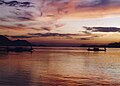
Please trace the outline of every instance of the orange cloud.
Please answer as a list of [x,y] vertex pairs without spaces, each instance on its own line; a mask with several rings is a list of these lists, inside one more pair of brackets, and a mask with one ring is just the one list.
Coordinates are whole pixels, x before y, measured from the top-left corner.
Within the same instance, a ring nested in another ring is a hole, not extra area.
[[[103,16],[112,15],[120,14],[120,1],[114,0],[116,1],[110,0],[58,0],[60,1],[55,0],[55,1],[50,3],[50,7],[51,6],[54,8],[56,8],[56,11],[59,11],[58,14],[55,15],[58,16],[73,17],[88,18],[103,17]],[[64,3],[64,1],[69,1],[66,3]]]

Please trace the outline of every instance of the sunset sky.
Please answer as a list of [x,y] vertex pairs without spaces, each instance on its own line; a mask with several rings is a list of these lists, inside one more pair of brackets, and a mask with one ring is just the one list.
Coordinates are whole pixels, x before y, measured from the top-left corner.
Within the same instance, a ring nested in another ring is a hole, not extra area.
[[10,0],[0,0],[0,33],[1,35],[5,35],[12,40],[19,39],[27,40],[34,43],[72,43],[78,44],[76,43],[85,44],[104,44],[114,42],[120,42],[120,0],[18,0],[14,1]]

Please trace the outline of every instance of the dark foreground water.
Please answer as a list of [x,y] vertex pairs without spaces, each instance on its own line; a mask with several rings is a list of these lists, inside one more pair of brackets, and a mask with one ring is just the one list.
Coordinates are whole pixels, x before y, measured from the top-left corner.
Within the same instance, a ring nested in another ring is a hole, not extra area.
[[40,49],[35,49],[32,53],[28,52],[23,52],[19,53],[11,52],[8,53],[4,52],[0,52],[0,86],[120,86],[120,49],[108,49],[107,52],[89,52],[86,50],[79,48],[38,48]]

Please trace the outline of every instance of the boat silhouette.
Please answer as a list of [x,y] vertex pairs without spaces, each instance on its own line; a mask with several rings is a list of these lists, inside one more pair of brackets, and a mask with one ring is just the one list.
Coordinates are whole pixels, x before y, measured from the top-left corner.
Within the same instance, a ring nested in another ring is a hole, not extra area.
[[89,48],[86,50],[91,51],[106,51],[106,48],[103,48],[101,49],[97,47],[93,47],[95,48]]

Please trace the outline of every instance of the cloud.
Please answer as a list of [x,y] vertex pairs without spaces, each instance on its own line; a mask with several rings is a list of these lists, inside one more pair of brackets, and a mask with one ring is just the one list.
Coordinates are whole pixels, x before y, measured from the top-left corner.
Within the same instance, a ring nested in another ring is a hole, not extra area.
[[[99,17],[107,15],[112,14],[120,13],[120,1],[118,0],[51,0],[49,1],[53,1],[47,5],[49,6],[49,4],[55,9],[52,13],[56,12],[59,13],[54,15],[58,16],[59,14],[63,14],[60,16],[68,15],[72,17],[74,16],[72,15],[76,16],[87,17]],[[103,12],[104,10],[104,14]]]
[[42,30],[50,31],[52,29],[49,27],[41,27]]
[[[49,0],[52,2],[49,3],[50,5],[55,6],[59,8],[66,8],[70,6],[74,8],[88,7],[102,6],[108,5],[112,3],[119,3],[114,1],[111,2],[111,0]],[[70,9],[70,8],[69,7],[69,9]]]
[[[63,37],[67,39],[73,39],[72,35],[73,36],[79,36],[81,34],[68,34],[54,33],[29,33],[26,35],[17,35],[13,36],[7,35],[7,37],[15,38],[19,38],[17,39],[22,38],[29,38],[40,37]],[[55,39],[56,39],[57,38],[55,38]]]
[[67,37],[70,36],[68,37],[73,36],[78,36],[80,34],[67,34],[55,33],[28,33],[28,35],[41,37]]
[[35,14],[33,12],[24,10],[20,11],[16,11],[12,10],[8,12],[8,13],[9,14],[5,13],[7,15],[0,15],[0,21],[3,22],[17,22],[26,21],[24,22],[30,21],[34,21],[35,19]]
[[88,31],[95,32],[120,32],[120,28],[114,27],[82,27],[84,28]]
[[[89,40],[100,37],[104,36],[105,35],[100,35],[96,34],[98,35],[93,34],[89,35],[75,34],[69,34],[55,33],[29,33],[26,35],[19,35],[11,36],[7,35],[7,37],[15,38],[19,38],[17,39],[22,38],[28,38],[41,37],[56,37],[54,38],[55,40],[58,36],[59,39],[59,37],[63,37],[65,39],[69,39],[82,40]],[[78,38],[75,38],[76,37]]]
[[[114,9],[116,9],[115,6],[117,6],[120,7],[120,0],[27,0],[28,2],[26,2],[26,0],[3,0],[4,2],[3,1],[0,7],[1,14],[0,14],[0,21],[2,21],[4,23],[4,22],[9,22],[10,23],[11,22],[11,26],[4,25],[4,26],[0,26],[1,28],[16,30],[22,29],[32,29],[32,30],[37,30],[37,31],[43,30],[43,32],[45,31],[55,31],[54,29],[58,28],[61,29],[62,26],[64,28],[64,24],[56,24],[57,20],[59,20],[61,17],[62,19],[66,18],[66,16],[64,17],[64,15],[62,15],[62,12],[63,12],[63,14],[66,12],[68,12],[68,13],[64,14],[68,16],[76,13],[76,16],[77,16],[77,13],[80,13],[78,15],[80,14],[80,16],[88,18],[87,15],[91,17],[95,17],[94,15],[106,15],[107,14],[106,11],[108,12],[109,11],[110,14],[113,14],[108,9],[110,9],[110,8],[114,8],[113,10],[111,10],[113,13]],[[91,35],[91,32],[119,32],[119,28],[116,27],[83,27],[86,28],[86,31],[83,31],[84,34]],[[70,35],[70,34],[64,35],[64,34],[57,34],[57,33],[51,34],[50,33],[47,33],[47,34],[39,34],[40,36],[46,36],[47,37],[47,35],[49,36],[57,36],[57,37],[68,36],[68,37],[73,36],[72,34]],[[32,8],[19,8],[20,4],[24,2],[25,6],[27,5],[27,3],[29,4],[30,3],[31,5],[34,4],[35,7]],[[43,13],[43,16],[39,16],[39,9],[38,8],[42,7],[41,11],[45,12]],[[19,23],[19,22],[22,22],[27,25],[26,25],[19,24],[15,26],[15,25],[12,26],[13,23]],[[5,4],[5,2],[9,2],[9,4],[7,6],[3,6],[3,4]],[[92,7],[93,9],[97,9],[97,11],[93,11],[93,10],[91,10]],[[97,8],[102,7],[103,10]],[[108,7],[108,9],[104,9],[104,7]],[[76,17],[74,15],[69,17]],[[89,8],[89,9],[83,9],[83,8]],[[118,10],[117,11],[115,10],[117,15]],[[31,25],[28,25],[28,23],[31,23]],[[7,6],[11,6],[11,7],[7,7]],[[103,10],[107,10],[103,12]],[[18,3],[18,4],[15,4],[15,3]],[[2,15],[2,12],[3,12],[3,15]],[[40,5],[39,3],[41,3]],[[111,7],[109,5],[111,5]],[[2,8],[2,6],[4,7]],[[59,14],[57,14],[58,12]],[[5,16],[3,16],[5,14]],[[33,25],[32,23],[34,23]],[[35,25],[35,23],[37,24]],[[38,35],[37,33],[36,35]],[[10,4],[11,1],[11,4]],[[91,13],[90,10],[91,10]],[[26,4],[25,3],[26,2]]]
[[33,30],[37,31],[39,29],[35,28],[27,27],[26,25],[22,24],[17,24],[15,25],[10,25],[12,26],[8,25],[0,25],[0,29],[3,30],[14,30],[19,32],[21,30]]
[[[9,16],[10,19],[10,17],[16,20],[17,22],[17,20],[22,21],[34,20],[34,18],[44,16],[55,18],[57,17],[57,18],[61,16],[77,13],[83,14],[86,13],[85,15],[87,17],[86,15],[90,13],[87,13],[87,11],[91,11],[95,14],[93,15],[102,15],[103,13],[96,12],[94,13],[93,11],[94,8],[95,9],[99,10],[101,9],[97,9],[102,6],[103,7],[108,7],[108,9],[115,8],[115,6],[118,6],[119,8],[120,2],[119,0],[32,0],[27,2],[23,0],[24,1],[16,0],[9,1],[1,0],[4,1],[0,3],[6,4],[4,3],[7,2],[8,2],[10,6],[15,6],[19,4],[24,3],[26,7],[27,4],[32,4],[30,5],[34,4],[34,9],[32,8],[30,8],[29,9],[29,13],[28,11],[25,12],[21,10],[24,10],[22,9],[27,10],[28,8],[23,9],[19,8],[18,7],[14,8],[15,9],[11,11],[12,15],[11,13],[12,16]],[[81,9],[83,8],[90,8],[90,9]],[[108,10],[107,10],[104,15],[106,15],[106,12],[110,11]],[[105,9],[103,8],[102,8],[103,10]],[[31,9],[31,13],[30,10],[30,9]],[[42,16],[41,14],[42,11]],[[92,10],[91,8],[93,8]],[[112,11],[114,11],[113,9]],[[7,12],[6,14],[8,14]],[[110,5],[112,6],[109,6]]]
[[27,36],[22,35],[18,36],[7,36],[13,38],[19,38],[17,39],[22,38],[33,38],[31,36]]
[[9,22],[9,19],[0,17],[0,21],[7,22]]
[[[60,14],[65,14],[69,11],[67,11],[68,7],[68,4],[72,1],[70,0],[46,0],[47,5],[43,7],[43,9],[47,7],[49,8],[46,10],[51,10],[53,14],[55,14],[57,16]],[[50,8],[52,9],[49,9]]]
[[84,7],[95,7],[109,5],[110,4],[110,0],[80,0],[78,4],[76,4],[77,9],[79,6],[79,8]]
[[96,38],[98,38],[103,36],[105,35],[91,35],[87,37],[81,37],[80,40],[90,40]]
[[85,38],[80,38],[80,40],[90,40],[91,38],[92,37],[89,37]]
[[2,30],[6,29],[17,30],[18,30],[18,28],[13,26],[1,25],[0,24],[0,29],[4,29]]
[[104,35],[97,35],[90,33],[92,34],[70,34],[56,33],[28,33],[27,35],[34,37],[59,37],[57,38],[62,37],[67,39],[71,39],[82,40],[88,40],[99,37],[102,37]]
[[[115,5],[119,6],[120,5],[120,1],[118,0],[75,0],[73,1],[74,3],[75,8],[78,8],[76,9],[81,8],[79,9],[84,8],[88,8],[101,7],[109,7],[110,5],[114,5],[115,7]],[[71,3],[72,3],[72,2],[71,1]]]
[[16,21],[29,21],[34,20],[35,17],[33,12],[22,10],[24,11],[10,11],[10,13],[13,13],[9,16],[8,17],[8,18],[13,19]]
[[[4,3],[7,2],[8,4],[8,6],[21,6],[23,3],[23,7],[26,6],[24,7],[29,7],[29,5],[34,5],[35,8],[39,10],[36,11],[39,11],[41,16],[45,16],[45,13],[47,17],[48,15],[49,17],[52,16],[52,17],[55,16],[59,16],[56,14],[54,15],[55,11],[56,12],[59,14],[63,13],[66,14],[70,12],[80,11],[77,9],[86,8],[90,8],[97,9],[97,7],[102,7],[100,6],[104,7],[108,7],[113,5],[114,6],[118,6],[120,5],[120,1],[118,0],[33,0],[26,2],[27,1],[22,1],[18,0],[17,2],[17,0],[13,1],[9,1],[1,0],[4,1],[0,3],[6,4]],[[50,16],[49,15],[50,12],[51,15]]]
[[[87,31],[82,31],[84,34],[92,35],[92,33]],[[80,31],[81,32],[81,31]]]
[[23,1],[25,2],[15,1],[9,1],[1,0],[0,3],[0,5],[4,5],[14,7],[33,7],[34,6],[32,2],[27,2]]
[[19,21],[25,21],[34,20],[30,17],[26,17],[23,16],[19,17],[13,18]]
[[[36,17],[36,11],[38,10],[34,10],[37,8],[33,7],[30,8],[30,6],[34,4],[35,5],[32,0],[31,1],[21,0],[23,1],[19,0],[0,0],[0,12],[1,12],[0,16],[0,20],[2,23],[6,22],[4,23],[8,22],[8,23],[12,22],[11,26],[14,22],[17,23],[15,22],[27,21],[25,22],[30,21],[34,21],[34,20]],[[28,5],[29,3],[29,7]],[[25,7],[27,8],[24,8]]]

